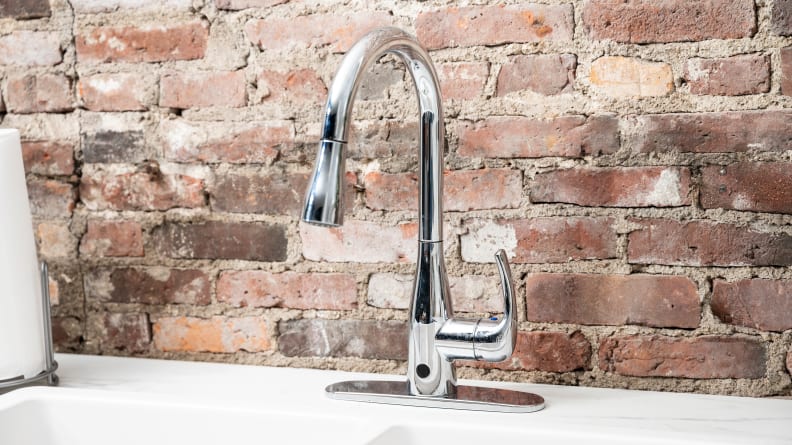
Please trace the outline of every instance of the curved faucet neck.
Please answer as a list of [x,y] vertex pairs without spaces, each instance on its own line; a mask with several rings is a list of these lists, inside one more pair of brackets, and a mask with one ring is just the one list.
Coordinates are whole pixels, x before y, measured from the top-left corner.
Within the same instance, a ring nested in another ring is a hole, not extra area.
[[329,90],[322,133],[322,142],[347,143],[355,96],[363,76],[374,62],[388,53],[400,56],[413,80],[418,99],[420,114],[420,165],[419,177],[420,187],[419,220],[419,242],[438,242],[443,240],[442,229],[442,184],[444,137],[443,114],[439,85],[434,67],[427,53],[413,37],[396,28],[383,28],[369,34],[352,47],[345,56]]

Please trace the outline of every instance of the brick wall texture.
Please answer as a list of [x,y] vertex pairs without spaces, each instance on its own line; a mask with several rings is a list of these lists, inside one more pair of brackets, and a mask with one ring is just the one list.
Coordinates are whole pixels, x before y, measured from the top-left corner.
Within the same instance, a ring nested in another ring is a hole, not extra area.
[[407,309],[417,245],[417,108],[411,81],[396,58],[385,57],[374,66],[359,91],[347,166],[346,225],[332,230],[303,225],[297,219],[315,155],[322,105],[344,51],[368,30],[385,24],[405,28],[429,49],[441,80],[446,112],[445,249],[456,311],[471,316],[498,313],[499,292],[493,254],[504,247],[512,262],[518,297],[519,336],[515,356],[501,364],[459,363],[461,376],[472,378],[758,396],[792,396],[792,2],[785,0],[542,0],[535,3],[474,1],[455,8],[445,1],[179,0],[35,0],[0,2],[0,126],[20,128],[39,255],[51,263],[55,338],[60,351],[396,373],[405,373]]

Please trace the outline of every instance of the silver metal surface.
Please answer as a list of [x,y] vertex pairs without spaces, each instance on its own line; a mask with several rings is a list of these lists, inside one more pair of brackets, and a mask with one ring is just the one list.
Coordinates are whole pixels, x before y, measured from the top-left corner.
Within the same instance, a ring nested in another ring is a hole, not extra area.
[[52,339],[51,318],[48,266],[46,262],[41,262],[40,267],[40,283],[41,287],[45,350],[45,370],[33,377],[25,378],[21,375],[18,377],[10,379],[0,380],[0,394],[23,387],[37,385],[44,385],[55,386],[60,382],[55,372],[58,367],[58,363],[54,359],[54,348]]
[[452,359],[482,360],[486,361],[497,362],[505,360],[511,356],[515,345],[517,332],[515,308],[515,298],[512,285],[512,276],[505,251],[501,249],[496,253],[495,257],[499,270],[502,286],[502,293],[504,304],[503,316],[499,320],[495,317],[488,319],[460,319],[454,318],[445,322],[436,334],[435,345],[443,356]]
[[314,172],[305,202],[302,218],[305,222],[333,227],[343,224],[343,186],[345,167],[345,153],[346,143],[328,140],[324,140],[320,143]]
[[42,385],[55,386],[58,384],[59,380],[55,372],[57,371],[58,365],[54,360],[51,366],[37,375],[29,378],[23,378],[21,377],[15,380],[3,380],[0,384],[0,394],[24,387],[31,386]]
[[370,32],[354,45],[345,56],[329,90],[322,135],[313,175],[306,194],[302,218],[305,222],[326,226],[337,226],[343,222],[343,188],[345,148],[348,138],[354,98],[363,75],[372,64],[386,53],[395,54],[403,61],[414,82],[419,105],[419,138],[420,142],[418,255],[413,294],[409,310],[408,365],[406,391],[411,396],[454,399],[456,404],[471,404],[473,400],[459,400],[453,359],[501,361],[511,356],[516,340],[516,317],[513,284],[505,252],[501,250],[495,255],[499,270],[504,302],[503,318],[467,319],[454,319],[443,255],[442,212],[443,161],[444,139],[443,113],[436,72],[426,50],[411,36],[396,28],[382,28]]
[[45,372],[47,375],[47,382],[50,386],[54,386],[58,384],[58,377],[54,373],[58,366],[54,359],[54,347],[52,335],[51,300],[51,296],[49,290],[49,281],[48,264],[42,261],[40,264],[40,274],[42,301],[43,318],[45,349]]
[[410,394],[408,382],[402,381],[346,381],[329,385],[326,389],[328,396],[334,399],[375,403],[403,405],[437,408],[502,412],[524,413],[537,411],[544,408],[544,400],[541,396],[526,392],[498,388],[458,385],[454,393],[446,397],[438,397],[415,395]]

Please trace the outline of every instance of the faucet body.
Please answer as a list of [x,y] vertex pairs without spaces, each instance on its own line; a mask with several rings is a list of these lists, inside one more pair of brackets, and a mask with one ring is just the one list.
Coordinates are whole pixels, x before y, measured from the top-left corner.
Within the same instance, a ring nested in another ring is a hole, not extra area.
[[409,309],[408,390],[411,395],[447,397],[456,394],[456,378],[453,359],[503,361],[511,355],[516,339],[516,318],[511,276],[505,253],[500,250],[496,255],[502,283],[505,310],[503,319],[454,319],[443,253],[442,197],[444,133],[443,114],[439,85],[434,67],[427,53],[413,37],[396,28],[381,28],[369,33],[353,46],[345,56],[329,90],[321,139],[314,171],[306,196],[302,219],[309,223],[334,227],[343,223],[342,185],[344,180],[345,150],[347,145],[354,98],[363,75],[374,62],[387,53],[395,54],[403,61],[414,82],[419,105],[419,147],[420,153],[419,182],[420,192],[417,266],[411,303]]

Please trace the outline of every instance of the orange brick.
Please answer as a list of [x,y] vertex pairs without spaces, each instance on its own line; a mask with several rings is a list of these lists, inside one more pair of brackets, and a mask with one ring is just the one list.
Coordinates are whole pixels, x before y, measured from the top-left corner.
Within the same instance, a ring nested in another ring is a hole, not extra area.
[[224,302],[240,307],[281,307],[299,309],[349,310],[357,308],[357,288],[354,276],[347,274],[317,273],[275,273],[256,270],[254,271],[225,271],[220,274],[217,286],[217,298],[219,302]]
[[123,26],[115,27],[111,26],[99,27],[81,31],[74,37],[78,61],[98,63],[111,62],[157,62],[173,60],[189,60],[202,58],[206,51],[208,36],[208,27],[199,21],[161,26]]
[[164,75],[160,81],[160,106],[181,109],[212,107],[242,107],[246,105],[247,99],[245,76],[244,71],[235,71],[231,72],[213,72],[209,73],[195,72]]
[[276,18],[259,20],[252,20],[245,25],[245,32],[249,40],[261,48],[267,50],[284,51],[305,48],[328,46],[335,52],[345,52],[361,37],[373,29],[391,24],[394,17],[383,11],[366,11],[342,15],[318,14],[285,19]]
[[618,120],[612,116],[603,115],[599,116],[563,116],[551,119],[542,120],[520,117],[493,117],[478,122],[461,124],[459,132],[459,154],[468,157],[506,158],[571,157],[613,153],[619,150],[619,135]]
[[243,317],[237,318],[216,316],[208,319],[189,317],[167,317],[161,318],[155,322],[153,328],[154,344],[156,349],[167,352],[199,352],[232,353],[241,351],[254,352],[263,352],[271,349],[271,343],[266,322],[260,317]]
[[54,74],[43,74],[39,75],[26,75],[9,78],[7,88],[6,106],[9,111],[17,113],[55,112],[64,112],[74,109],[74,98],[71,80],[64,75]]
[[76,254],[77,239],[69,230],[68,223],[60,222],[42,222],[36,226],[36,238],[38,243],[39,253],[43,258],[50,259],[74,258]]
[[272,101],[279,101],[317,103],[321,102],[327,99],[327,88],[322,80],[315,71],[308,69],[300,69],[283,72],[281,71],[265,70],[259,75],[258,86],[263,101],[267,102]]
[[453,7],[420,13],[416,21],[417,38],[429,49],[434,49],[480,45],[497,45],[505,43],[522,43],[544,41],[571,41],[573,32],[573,13],[571,5],[555,5],[526,4],[518,6]]
[[108,73],[106,74],[98,74],[81,78],[78,84],[78,93],[86,109],[93,111],[138,111],[147,109],[147,104],[149,93],[147,89],[148,83],[139,74],[125,73]]
[[[483,169],[479,170],[469,170],[449,171],[444,173],[444,210],[453,211],[461,211],[502,208],[515,208],[519,206],[522,196],[522,176],[519,171],[508,169]],[[413,174],[392,174],[373,172],[365,176],[365,194],[367,207],[378,210],[417,210],[419,189],[417,176]]]
[[652,62],[626,57],[608,56],[599,58],[592,63],[590,77],[591,83],[595,90],[610,96],[619,97],[650,96],[662,96],[671,93],[674,87],[670,65],[658,62]]

